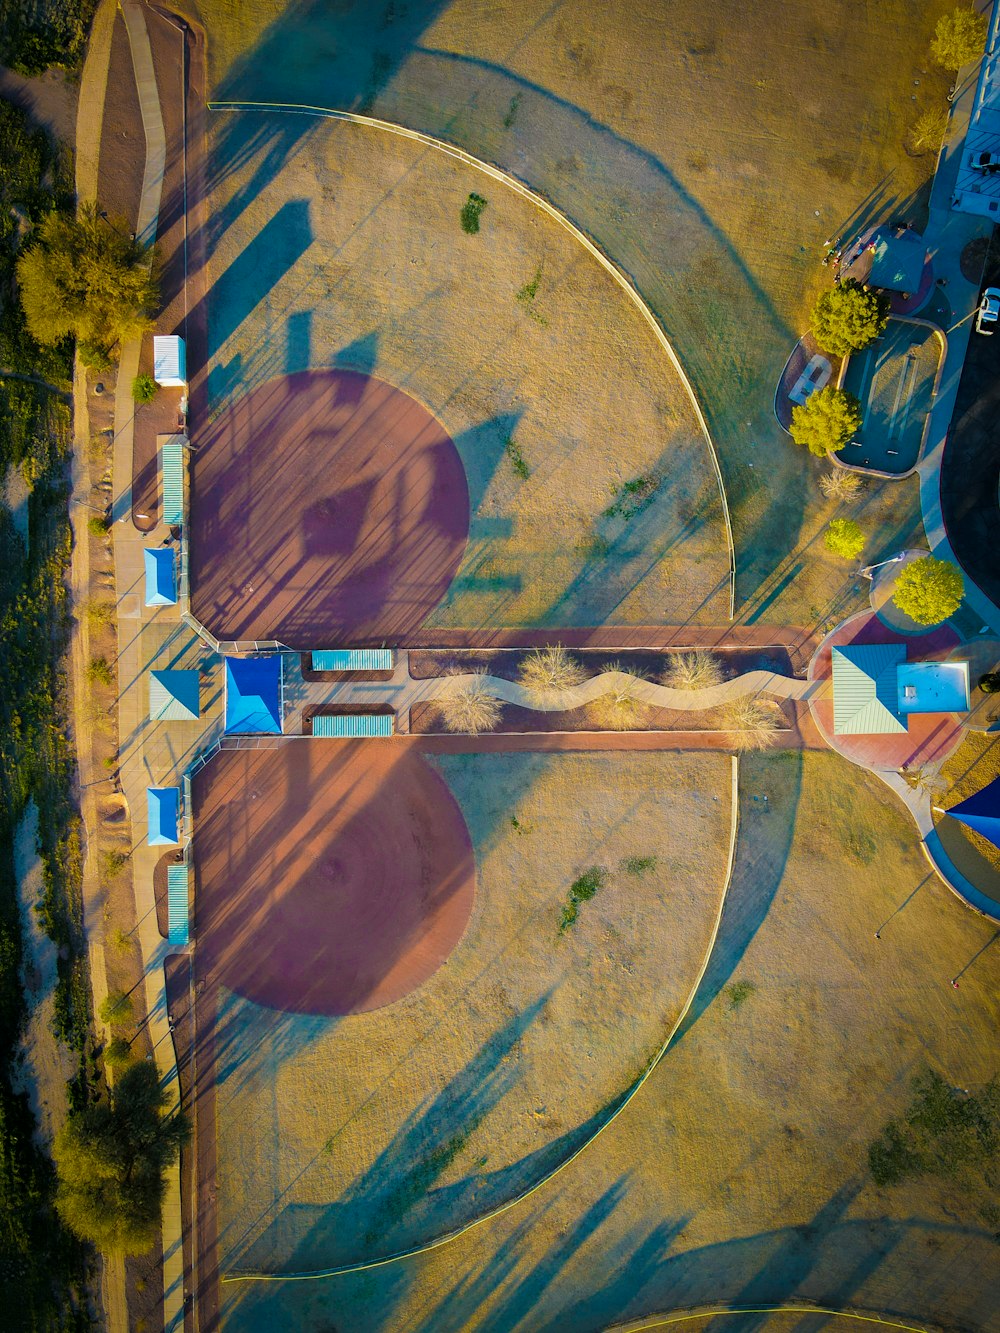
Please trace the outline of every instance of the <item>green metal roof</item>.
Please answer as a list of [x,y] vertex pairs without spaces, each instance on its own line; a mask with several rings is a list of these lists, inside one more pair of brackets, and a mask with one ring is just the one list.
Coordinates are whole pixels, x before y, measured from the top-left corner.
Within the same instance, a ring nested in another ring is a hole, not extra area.
[[393,732],[393,714],[378,714],[370,715],[360,714],[358,715],[315,715],[312,720],[312,733],[314,737],[338,738],[389,737]]
[[199,674],[197,670],[163,670],[150,672],[149,687],[150,708],[149,716],[152,721],[198,720],[200,714],[199,689]]
[[906,658],[905,644],[885,644],[846,645],[832,648],[834,733],[842,735],[885,734],[905,732],[908,728],[897,712],[897,668]]
[[164,441],[161,447],[163,522],[170,527],[181,527],[183,523],[184,446],[186,438],[179,434],[174,434]]
[[189,941],[189,901],[188,868],[186,864],[167,866],[168,914],[168,942],[173,945],[187,945]]

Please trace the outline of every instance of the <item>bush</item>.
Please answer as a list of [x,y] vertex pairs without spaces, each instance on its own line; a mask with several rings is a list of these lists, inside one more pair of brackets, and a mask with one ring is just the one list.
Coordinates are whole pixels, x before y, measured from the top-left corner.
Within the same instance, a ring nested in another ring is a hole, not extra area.
[[519,671],[519,683],[527,689],[537,693],[549,691],[564,691],[583,683],[586,674],[581,666],[560,644],[531,651],[521,663]]
[[601,867],[594,866],[590,868],[578,877],[571,886],[562,910],[560,934],[570,927],[578,918],[580,904],[593,898],[606,882],[606,871]]
[[860,527],[856,522],[846,519],[834,519],[829,525],[824,535],[824,543],[828,550],[840,557],[851,560],[858,558],[865,544],[865,537]]
[[946,108],[935,106],[922,112],[910,130],[909,139],[910,152],[919,155],[932,151],[936,152],[940,148],[948,123],[948,114]]
[[721,660],[709,650],[699,649],[673,655],[664,670],[661,679],[663,685],[673,689],[698,690],[712,687],[723,683],[725,677]]
[[983,674],[980,678],[978,684],[979,690],[985,694],[991,694],[1000,693],[1000,670]]
[[472,679],[456,690],[438,699],[446,729],[450,732],[476,735],[493,729],[499,722],[502,710],[502,702],[489,691],[485,683],[485,673],[480,671],[473,674]]
[[880,336],[887,323],[890,306],[888,293],[866,289],[854,280],[849,280],[820,295],[812,312],[811,327],[817,342],[822,349],[835,355],[842,356],[866,348]]
[[30,333],[42,345],[54,345],[73,337],[90,354],[108,356],[116,346],[149,332],[159,300],[158,284],[151,270],[151,255],[129,236],[100,217],[93,206],[85,206],[77,216],[54,211],[45,217],[28,247],[20,255],[16,264],[21,301]]
[[738,751],[766,750],[774,743],[778,729],[778,720],[776,710],[772,704],[750,696],[741,696],[726,707],[724,718],[724,730],[735,733],[737,738],[734,747]]
[[152,401],[158,390],[158,385],[151,375],[143,373],[134,378],[132,388],[132,398],[138,405],[146,404]]
[[734,1011],[738,1009],[756,992],[757,986],[745,978],[731,984],[725,989],[729,1002],[729,1008]]
[[637,673],[622,669],[619,663],[611,663],[604,668],[605,672],[617,674],[617,680],[608,692],[588,704],[587,709],[590,720],[600,728],[623,731],[643,727],[648,717],[648,706],[635,695],[635,686],[641,678]]
[[130,994],[113,988],[107,994],[99,1007],[98,1014],[101,1021],[106,1024],[122,1026],[131,1023],[134,1018],[134,1005]]
[[938,624],[953,614],[961,603],[964,592],[964,582],[960,571],[953,563],[927,555],[907,565],[897,577],[892,602],[917,624],[928,626]]
[[88,519],[88,530],[91,535],[99,538],[106,537],[110,527],[109,519],[104,516],[93,514]]
[[903,1118],[890,1120],[868,1150],[868,1164],[874,1182],[881,1187],[895,1185],[908,1178],[930,1175],[951,1179],[959,1178],[972,1190],[984,1184],[989,1189],[991,1171],[1000,1143],[1000,1086],[994,1078],[975,1096],[965,1095],[950,1086],[936,1071],[926,1069],[912,1080],[913,1098]]
[[86,613],[88,621],[91,627],[97,630],[110,626],[114,623],[116,606],[114,602],[97,599],[90,599],[86,605]]
[[113,668],[102,655],[91,659],[87,669],[87,677],[90,682],[106,686],[112,686],[114,682]]
[[970,8],[957,7],[951,15],[944,16],[938,21],[930,50],[934,60],[948,70],[957,72],[962,66],[978,58],[983,51],[987,33],[987,18]]
[[132,1050],[128,1041],[122,1037],[118,1036],[110,1041],[105,1049],[104,1056],[105,1064],[111,1068],[120,1068],[130,1063],[133,1058]]
[[790,434],[795,443],[807,447],[811,453],[823,457],[841,448],[849,442],[861,425],[862,415],[858,399],[848,391],[829,386],[812,394],[805,404],[796,406],[793,410]]
[[865,490],[865,481],[859,474],[840,468],[836,468],[831,472],[824,475],[820,480],[820,488],[824,496],[829,499],[842,502],[848,502],[857,498]]
[[644,875],[648,871],[655,870],[657,865],[657,856],[650,855],[648,856],[632,856],[623,860],[622,869],[627,873],[636,877]]
[[469,194],[467,200],[463,206],[460,217],[463,231],[469,234],[476,234],[480,229],[480,217],[488,202],[485,198],[473,192]]
[[131,1065],[120,1075],[109,1100],[73,1113],[56,1140],[54,1154],[58,1178],[56,1209],[67,1225],[81,1238],[92,1243],[106,1254],[132,1255],[147,1252],[159,1235],[166,1169],[173,1163],[189,1131],[183,1115],[163,1116],[167,1098],[161,1090],[156,1065],[145,1061]]

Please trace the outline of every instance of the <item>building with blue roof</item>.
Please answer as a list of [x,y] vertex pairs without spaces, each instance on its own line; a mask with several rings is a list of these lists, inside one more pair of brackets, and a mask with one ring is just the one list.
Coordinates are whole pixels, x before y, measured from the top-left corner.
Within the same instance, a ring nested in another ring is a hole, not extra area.
[[175,787],[163,788],[149,787],[147,791],[148,825],[148,844],[155,846],[176,845],[179,841],[179,789]]
[[281,734],[283,721],[282,676],[282,660],[279,654],[246,658],[225,657],[225,734],[254,733]]
[[174,552],[171,547],[144,548],[145,582],[145,605],[149,607],[173,605],[177,605],[177,593]]

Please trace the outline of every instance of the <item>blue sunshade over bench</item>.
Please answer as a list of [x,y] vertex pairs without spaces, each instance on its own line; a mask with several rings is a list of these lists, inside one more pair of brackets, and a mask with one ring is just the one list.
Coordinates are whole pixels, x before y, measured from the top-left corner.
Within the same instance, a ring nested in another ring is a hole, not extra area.
[[247,658],[225,657],[225,733],[267,733],[280,734],[282,730],[282,676],[281,655],[274,655]]

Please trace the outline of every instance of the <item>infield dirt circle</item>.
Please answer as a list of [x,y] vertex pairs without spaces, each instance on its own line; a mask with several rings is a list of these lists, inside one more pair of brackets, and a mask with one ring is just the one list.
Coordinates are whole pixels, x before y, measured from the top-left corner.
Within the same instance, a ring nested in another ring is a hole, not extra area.
[[405,392],[367,374],[333,369],[303,372],[268,381],[227,405],[195,438],[191,469],[191,602],[194,615],[222,640],[278,640],[298,650],[377,641],[404,644],[442,599],[461,562],[469,531],[469,493],[462,462],[454,443],[430,411]]
[[379,1008],[418,988],[447,959],[467,928],[475,895],[475,861],[464,817],[446,785],[415,748],[368,741],[349,742],[312,740],[261,751],[222,751],[195,777],[196,928],[201,976],[259,1004],[282,1011],[338,1016]]

